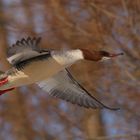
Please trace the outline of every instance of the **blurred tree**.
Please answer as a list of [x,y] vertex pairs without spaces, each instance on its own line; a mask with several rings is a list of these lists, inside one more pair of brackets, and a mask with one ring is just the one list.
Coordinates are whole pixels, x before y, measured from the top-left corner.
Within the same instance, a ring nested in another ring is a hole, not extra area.
[[47,94],[34,85],[23,87],[14,92],[14,94],[10,93],[6,95],[1,96],[0,101],[0,139],[5,140],[64,140],[68,139],[81,140],[109,140],[109,139],[113,140],[117,139],[122,140],[139,140],[140,135],[139,131],[140,127],[139,123],[140,119],[139,99],[140,95],[140,49],[139,45],[140,41],[140,20],[139,16],[140,8],[140,0],[105,0],[82,0],[78,1],[74,0],[45,0],[39,1],[33,0],[29,1],[25,0],[0,0],[0,67],[3,71],[7,70],[10,66],[6,59],[6,52],[7,46],[24,37],[31,36],[42,36],[41,46],[45,48],[55,48],[59,49],[62,47],[79,48],[88,48],[92,50],[98,50],[100,49],[112,51],[123,51],[126,56],[113,60],[107,61],[103,63],[79,62],[70,68],[73,74],[78,81],[95,96],[97,97],[110,106],[120,106],[121,110],[117,112],[113,112],[106,110],[88,110],[70,104],[63,101],[49,98]]

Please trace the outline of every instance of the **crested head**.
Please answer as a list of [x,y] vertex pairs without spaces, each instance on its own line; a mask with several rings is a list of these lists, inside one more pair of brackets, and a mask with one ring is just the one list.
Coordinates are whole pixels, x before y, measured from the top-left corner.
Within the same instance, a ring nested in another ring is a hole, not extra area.
[[80,49],[83,53],[84,59],[94,61],[100,61],[110,59],[117,56],[122,55],[124,54],[122,53],[110,53],[106,51],[91,51],[87,49]]

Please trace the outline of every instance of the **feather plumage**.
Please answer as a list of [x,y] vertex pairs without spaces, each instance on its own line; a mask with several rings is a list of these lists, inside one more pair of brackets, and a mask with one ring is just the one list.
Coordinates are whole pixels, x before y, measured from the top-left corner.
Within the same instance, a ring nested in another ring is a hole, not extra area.
[[86,107],[87,108],[101,108],[99,109],[106,108],[112,110],[116,110],[119,108],[112,108],[105,105],[99,101],[94,97],[82,86],[75,80],[68,70],[63,70],[51,78],[37,83],[41,88],[49,93],[49,95],[55,97],[60,98],[67,101],[72,103],[75,104]]
[[7,55],[7,59],[12,65],[16,65],[19,64],[19,63],[29,59],[35,57],[47,54],[49,53],[49,50],[46,50],[39,47],[39,42],[40,44],[41,39],[40,37],[36,38],[35,37],[33,38],[27,37],[29,38],[25,39],[24,38],[19,41],[19,40],[14,44],[10,47],[8,49]]

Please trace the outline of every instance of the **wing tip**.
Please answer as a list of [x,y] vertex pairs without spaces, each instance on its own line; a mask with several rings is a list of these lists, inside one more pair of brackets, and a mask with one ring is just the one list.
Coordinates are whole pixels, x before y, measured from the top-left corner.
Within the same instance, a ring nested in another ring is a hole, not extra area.
[[13,55],[17,53],[18,49],[26,49],[28,47],[32,49],[33,50],[38,50],[39,48],[38,49],[38,44],[39,44],[42,38],[40,36],[38,37],[33,37],[27,36],[29,37],[24,37],[19,40],[18,40],[7,49],[7,57],[11,57]]
[[96,109],[101,110],[106,109],[112,111],[118,111],[122,109],[118,107],[113,107],[105,106],[105,105],[101,107],[99,106],[94,107],[92,106],[86,106],[77,104],[77,106],[83,107],[87,109]]
[[39,37],[34,37],[26,36],[28,37],[24,37],[19,40],[15,41],[17,42],[11,45],[13,46],[10,47],[15,47],[17,45],[21,45],[19,44],[24,45],[25,45],[29,43],[30,41],[31,43],[35,42],[35,45],[39,45],[37,44],[40,43],[40,42],[42,38],[43,37],[37,36]]
[[118,111],[122,108],[117,107],[113,107],[103,106],[102,110],[103,109],[107,109],[113,111]]

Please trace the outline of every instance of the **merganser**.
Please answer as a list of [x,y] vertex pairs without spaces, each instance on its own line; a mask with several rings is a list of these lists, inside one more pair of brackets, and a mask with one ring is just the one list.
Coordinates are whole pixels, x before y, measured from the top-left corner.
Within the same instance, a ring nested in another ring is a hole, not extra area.
[[122,55],[122,53],[112,54],[108,52],[104,51],[91,51],[87,49],[82,49],[60,50],[55,50],[41,49],[39,46],[41,40],[40,36],[39,38],[32,38],[28,37],[27,39],[23,39],[19,41],[18,41],[10,47],[8,49],[7,56],[7,60],[12,64],[12,68],[0,75],[0,95],[6,93],[4,92],[10,91],[18,87],[35,83],[37,84],[43,89],[49,93],[49,95],[54,96],[52,97],[57,97],[75,104],[88,108],[105,108],[113,110],[119,109],[117,108],[112,108],[105,105],[99,101],[94,97],[81,85],[76,81],[67,68],[77,61],[84,59],[94,61],[99,61]]

